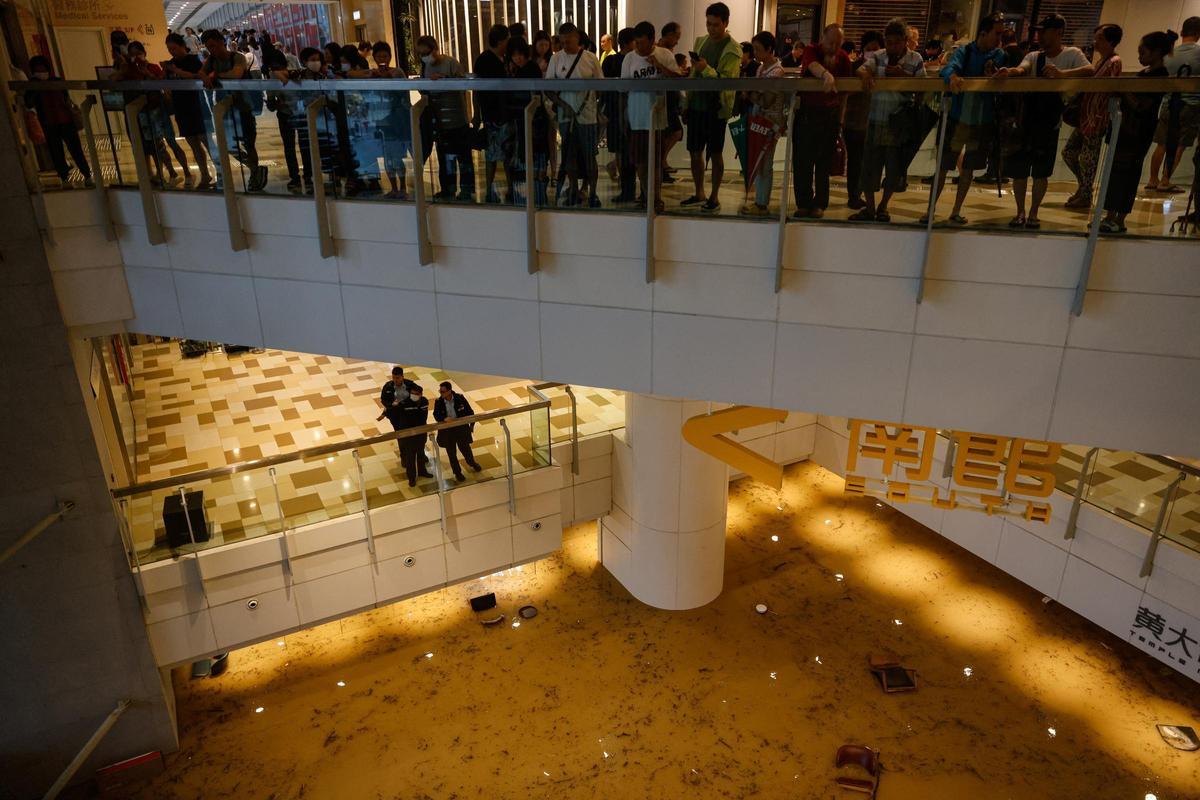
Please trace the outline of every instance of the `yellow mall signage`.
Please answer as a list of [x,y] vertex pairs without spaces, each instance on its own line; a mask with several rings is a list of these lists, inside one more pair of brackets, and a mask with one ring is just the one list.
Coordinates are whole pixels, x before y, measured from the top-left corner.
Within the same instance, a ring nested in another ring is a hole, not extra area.
[[[1026,439],[956,431],[947,432],[947,460],[952,459],[952,471],[946,488],[930,481],[930,473],[938,437],[937,429],[852,418],[846,466],[846,494],[878,496],[891,502],[923,502],[939,508],[972,510],[992,515],[1013,515],[1048,524],[1051,506],[1041,501],[1050,496],[1056,486],[1052,467],[1061,456],[1062,444]],[[859,473],[861,462],[875,463],[882,477],[869,477]]]
[[744,406],[735,406],[722,410],[693,417],[685,421],[681,431],[684,440],[699,450],[710,455],[758,481],[778,489],[782,488],[783,466],[753,451],[722,434],[772,422],[781,422],[787,419],[788,412],[782,410]]

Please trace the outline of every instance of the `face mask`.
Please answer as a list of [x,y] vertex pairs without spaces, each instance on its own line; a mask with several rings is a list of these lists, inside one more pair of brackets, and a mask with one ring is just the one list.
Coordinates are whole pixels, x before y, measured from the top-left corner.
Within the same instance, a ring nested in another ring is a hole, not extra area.
[[34,72],[33,75],[35,79],[42,80],[48,80],[50,76],[48,72]]
[[311,60],[306,63],[307,68],[312,72],[318,73],[322,71],[322,62],[317,60]]
[[435,62],[432,54],[428,54],[430,55],[425,55],[420,58],[422,62],[427,65],[431,65]]

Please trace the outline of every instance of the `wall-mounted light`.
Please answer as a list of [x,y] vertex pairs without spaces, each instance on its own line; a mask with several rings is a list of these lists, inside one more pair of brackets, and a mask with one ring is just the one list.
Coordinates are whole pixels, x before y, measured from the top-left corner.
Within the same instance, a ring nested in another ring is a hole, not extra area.
[[361,11],[357,10],[352,11],[352,16],[353,20],[357,20],[361,19]]

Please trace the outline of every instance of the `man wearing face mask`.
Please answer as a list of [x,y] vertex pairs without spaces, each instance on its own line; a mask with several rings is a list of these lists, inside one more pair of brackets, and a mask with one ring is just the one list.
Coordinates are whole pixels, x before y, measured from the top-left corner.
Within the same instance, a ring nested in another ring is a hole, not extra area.
[[[226,92],[218,89],[215,94],[218,101],[227,96],[233,96],[233,106],[226,119],[228,141],[235,142],[239,133],[246,166],[250,172],[250,178],[247,183],[247,192],[259,192],[265,187],[267,179],[267,168],[260,165],[256,147],[257,127],[255,114],[246,92]],[[203,33],[202,42],[210,54],[201,69],[200,76],[207,88],[214,89],[221,79],[239,80],[250,78],[249,63],[244,55],[227,47],[224,38],[219,31],[212,29]],[[235,114],[240,124],[240,130],[232,126]]]
[[[440,190],[434,197],[443,200],[455,199],[455,178],[458,184],[457,200],[473,203],[475,192],[475,176],[471,152],[470,129],[466,108],[466,96],[464,91],[427,92],[429,106],[421,119],[423,142],[437,141]],[[437,41],[431,35],[423,35],[416,41],[416,51],[421,60],[421,77],[433,80],[444,78],[465,78],[466,74],[461,65],[453,58],[439,52]],[[422,157],[422,164],[430,146],[426,143]],[[425,137],[427,124],[430,136]]]

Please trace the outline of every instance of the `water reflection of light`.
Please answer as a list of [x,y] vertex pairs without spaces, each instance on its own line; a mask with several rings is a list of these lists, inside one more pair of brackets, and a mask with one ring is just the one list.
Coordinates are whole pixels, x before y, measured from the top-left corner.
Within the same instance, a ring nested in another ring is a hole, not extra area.
[[823,664],[819,655],[814,657],[815,662],[819,664]]
[[286,644],[285,643],[284,640],[278,640],[277,642],[277,646],[282,647]]
[[512,623],[512,627],[515,628],[519,628],[521,624],[519,620],[514,620]]
[[825,525],[830,525],[832,521],[831,519],[825,519],[824,522]]
[[844,575],[841,573],[835,573],[834,576],[836,581],[841,582],[844,580]]
[[898,626],[904,625],[903,624],[903,622],[899,619],[893,619],[893,623]]
[[776,680],[777,678],[777,673],[775,672],[770,672],[769,675],[772,680]]
[[261,713],[265,710],[264,707],[260,706],[255,708],[255,713]]
[[964,676],[968,677],[968,678],[972,676],[974,670],[969,666],[963,667],[963,672]]
[[344,681],[340,680],[335,684],[339,687],[343,687],[346,685]]
[[779,540],[779,536],[777,535],[773,535],[770,537],[772,542],[778,542]]
[[427,652],[423,655],[426,659],[430,659],[433,657],[434,653],[432,652]]
[[1055,738],[1057,734],[1056,729],[1052,727],[1047,728],[1047,732],[1050,738]]
[[1157,796],[1155,794],[1151,793],[1147,793],[1145,796],[1144,800],[1157,800]]

